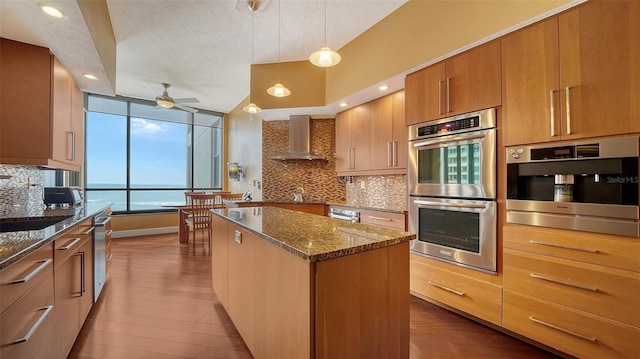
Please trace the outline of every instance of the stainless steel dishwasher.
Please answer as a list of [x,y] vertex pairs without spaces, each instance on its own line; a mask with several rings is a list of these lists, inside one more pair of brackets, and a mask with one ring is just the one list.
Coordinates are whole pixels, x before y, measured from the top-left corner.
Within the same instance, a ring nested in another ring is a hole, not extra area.
[[99,296],[106,280],[106,269],[105,246],[107,233],[106,232],[106,228],[111,218],[103,212],[94,217],[94,225],[95,229],[94,234],[94,295],[93,299],[95,304]]

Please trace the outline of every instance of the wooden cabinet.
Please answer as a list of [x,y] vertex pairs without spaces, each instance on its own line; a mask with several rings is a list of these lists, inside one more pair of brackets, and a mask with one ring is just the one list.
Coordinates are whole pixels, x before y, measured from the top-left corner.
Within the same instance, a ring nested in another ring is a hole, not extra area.
[[0,280],[2,291],[0,298],[0,313],[4,312],[11,305],[45,277],[49,274],[53,272],[53,248],[52,244],[47,244],[29,255],[1,271],[0,272]]
[[56,308],[54,313],[57,325],[56,352],[58,358],[64,358],[68,355],[93,303],[93,269],[92,265],[93,259],[92,219],[88,219],[59,238],[54,240],[54,260],[55,298]]
[[407,131],[404,122],[404,90],[364,104],[338,114],[336,120],[336,171],[339,176],[377,174],[405,174],[407,163]]
[[374,101],[370,102],[370,123],[371,147],[370,170],[377,170],[377,174],[405,174],[407,166],[407,129],[405,125],[404,114],[404,91],[400,91],[393,94]]
[[[111,221],[110,220],[105,222],[105,270],[107,274],[112,264],[113,255],[112,250],[112,235],[113,233]],[[111,207],[106,209],[105,214],[108,218],[111,217]],[[106,277],[105,280],[106,282]]]
[[212,255],[212,286],[220,302],[226,307],[228,306],[228,281],[227,260],[228,256],[227,229],[227,221],[213,214],[212,219],[212,247],[211,251]]
[[[469,276],[459,273],[446,269],[447,265],[437,261],[411,253],[410,265],[411,291],[418,296],[444,304],[496,325],[501,325],[502,309],[502,287],[487,280],[478,279],[484,274],[468,270]],[[473,273],[477,277],[472,277]]]
[[635,238],[506,224],[503,228],[504,243],[503,280],[505,292],[503,315],[505,328],[577,357],[608,357],[633,358],[640,354],[640,343],[626,342],[640,334],[640,309],[637,304],[640,293],[640,275],[638,259],[640,245]]
[[640,60],[640,29],[637,24],[640,17],[640,4],[632,1],[590,1],[574,9],[511,34],[502,39],[504,135],[504,145],[514,145],[640,132],[640,102],[633,100],[640,97]]
[[53,338],[58,329],[55,325],[52,313],[55,307],[54,302],[54,284],[53,275],[49,269],[45,276],[19,299],[0,315],[0,326],[2,330],[0,336],[0,358],[18,358],[47,359],[51,358],[54,342]]
[[0,67],[0,76],[2,80],[0,87],[0,163],[15,164],[39,165],[79,171],[83,161],[84,115],[83,108],[83,96],[68,72],[48,49],[1,38]]
[[367,103],[338,114],[336,120],[336,171],[339,176],[353,174],[359,171],[366,171],[370,169],[370,141],[369,104]]
[[405,80],[406,112],[406,126],[427,121],[456,115],[483,109],[500,106],[502,102],[500,44],[499,39],[479,46],[451,58],[408,75]]
[[250,351],[255,354],[254,337],[254,325],[255,307],[256,301],[260,300],[256,295],[254,283],[255,268],[254,265],[254,243],[257,239],[254,235],[243,229],[230,223],[227,227],[227,271],[228,281],[227,304],[226,309]]

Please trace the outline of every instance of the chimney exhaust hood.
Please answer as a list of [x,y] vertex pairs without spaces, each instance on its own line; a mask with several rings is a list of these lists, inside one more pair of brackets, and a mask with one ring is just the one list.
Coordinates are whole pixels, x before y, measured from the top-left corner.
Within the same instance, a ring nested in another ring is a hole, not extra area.
[[270,159],[279,160],[327,160],[324,156],[316,154],[310,152],[310,115],[291,115],[289,122],[289,152],[275,155],[270,157]]

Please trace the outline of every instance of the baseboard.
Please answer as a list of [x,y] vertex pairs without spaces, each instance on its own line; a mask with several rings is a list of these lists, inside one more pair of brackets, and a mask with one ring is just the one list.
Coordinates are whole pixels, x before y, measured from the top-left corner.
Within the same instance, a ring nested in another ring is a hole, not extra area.
[[168,227],[151,228],[131,230],[113,231],[112,234],[112,238],[121,238],[152,235],[159,234],[174,233],[178,233],[178,226],[172,226]]

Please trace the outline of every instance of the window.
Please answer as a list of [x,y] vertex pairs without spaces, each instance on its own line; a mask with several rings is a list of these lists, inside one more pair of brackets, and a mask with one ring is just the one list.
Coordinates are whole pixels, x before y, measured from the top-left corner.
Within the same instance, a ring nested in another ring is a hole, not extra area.
[[87,202],[112,203],[112,210],[119,213],[170,210],[167,205],[184,204],[184,191],[203,190],[220,190],[222,186],[222,127],[223,119],[221,114],[203,111],[194,114],[176,109],[156,109],[154,103],[117,97],[113,98],[89,95],[87,100],[85,162],[85,183]]

